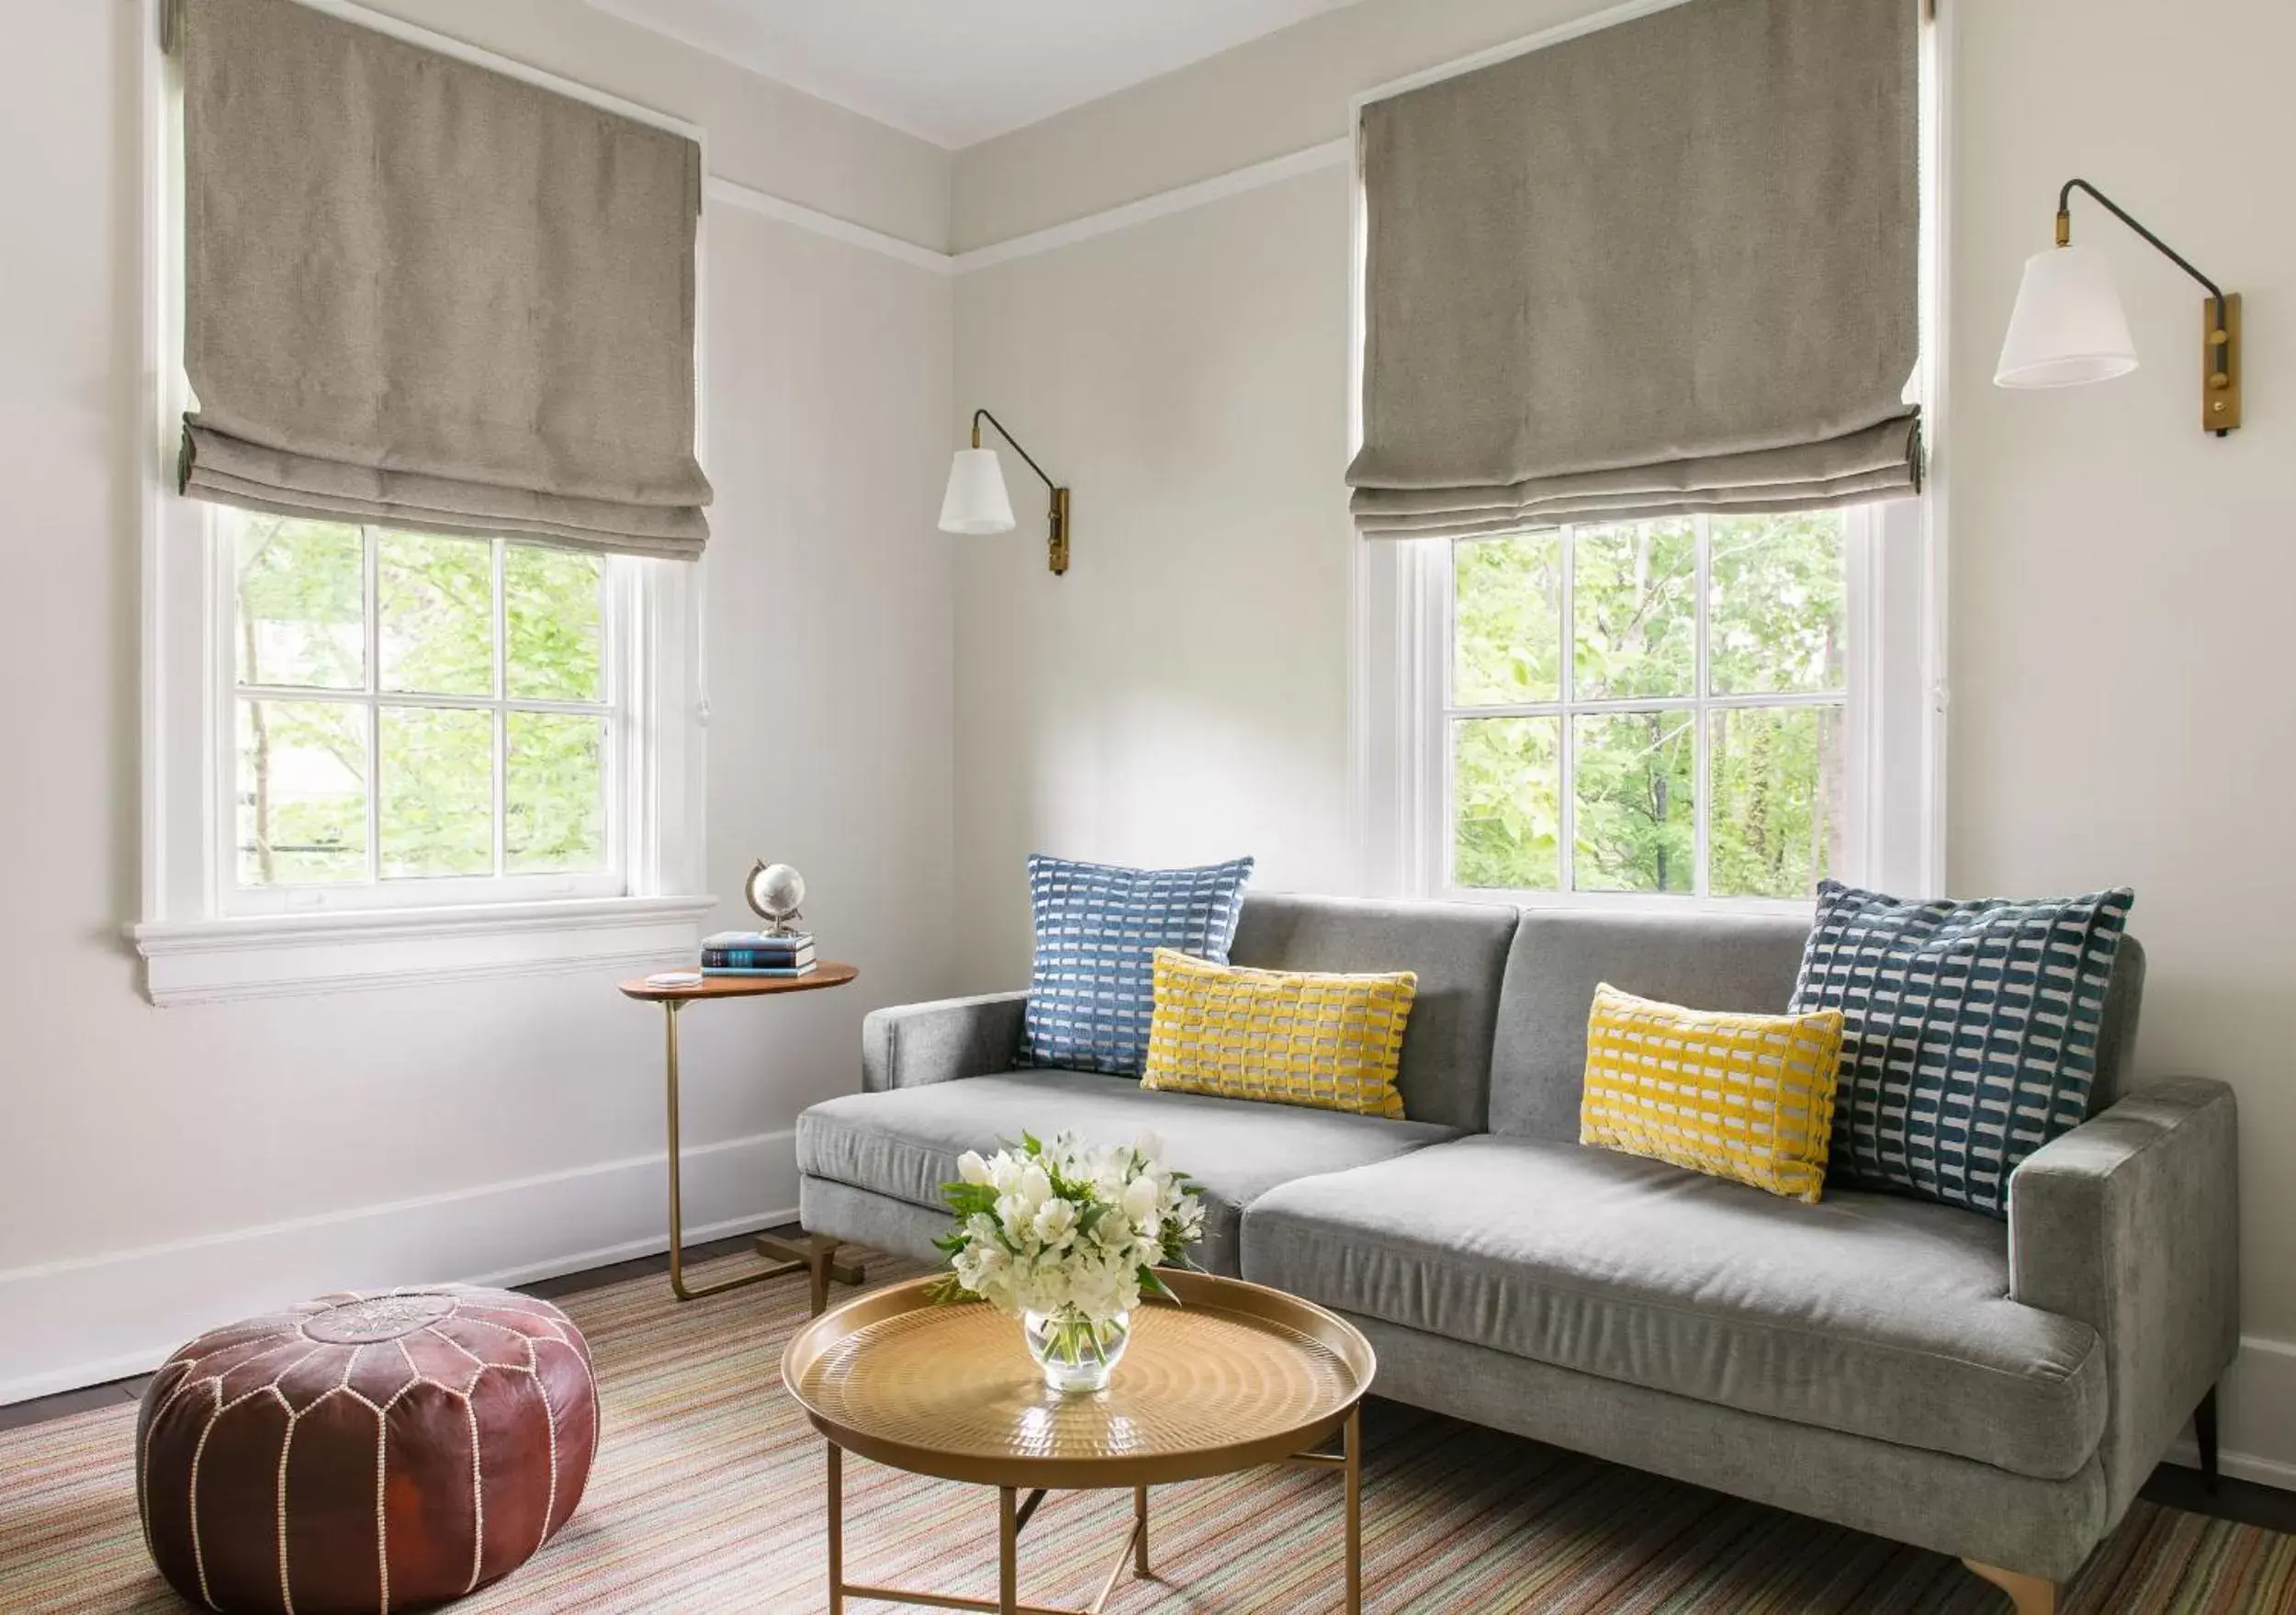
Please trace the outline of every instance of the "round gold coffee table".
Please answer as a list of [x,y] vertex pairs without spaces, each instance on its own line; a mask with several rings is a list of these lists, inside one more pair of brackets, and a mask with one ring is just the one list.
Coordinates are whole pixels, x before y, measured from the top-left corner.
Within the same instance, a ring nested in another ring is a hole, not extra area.
[[[1344,1473],[1347,1615],[1361,1610],[1361,1469],[1359,1405],[1377,1372],[1374,1352],[1361,1333],[1333,1313],[1275,1290],[1204,1274],[1165,1272],[1182,1304],[1147,1302],[1134,1314],[1131,1342],[1106,1391],[1068,1396],[1047,1388],[1014,1322],[983,1304],[931,1304],[927,1278],[866,1294],[809,1322],[793,1338],[782,1357],[782,1381],[827,1441],[829,1615],[842,1615],[848,1597],[1008,1615],[1098,1615],[1130,1561],[1136,1575],[1149,1574],[1149,1487],[1282,1462],[1337,1469]],[[844,1575],[841,1463],[846,1451],[913,1473],[999,1488],[1000,1598],[995,1600],[850,1582]],[[1049,1489],[1132,1489],[1133,1530],[1092,1604],[1080,1612],[1019,1601],[1017,1540]],[[1340,1453],[1314,1450],[1336,1432],[1344,1437]]]

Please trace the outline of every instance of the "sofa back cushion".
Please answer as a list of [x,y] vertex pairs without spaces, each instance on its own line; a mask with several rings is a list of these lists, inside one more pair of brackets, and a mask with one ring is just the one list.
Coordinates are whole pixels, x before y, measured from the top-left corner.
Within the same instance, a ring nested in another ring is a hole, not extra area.
[[[1493,1040],[1504,973],[1517,917],[1512,907],[1460,903],[1392,902],[1255,893],[1246,895],[1229,956],[1234,965],[1274,970],[1354,973],[1414,972],[1417,990],[1406,1028],[1396,1080],[1408,1119],[1479,1131],[1487,1126]],[[1577,1136],[1576,1086],[1570,1100],[1570,1137]],[[1583,1038],[1585,1000],[1578,1015]]]
[[[1488,1131],[1571,1143],[1579,1135],[1589,1014],[1596,988],[1605,980],[1628,992],[1694,1009],[1783,1014],[1791,998],[1810,924],[1798,917],[1707,913],[1656,914],[1525,909],[1506,962],[1491,1061]],[[2092,1115],[2118,1098],[2132,1067],[2145,969],[2145,952],[2133,937],[2123,936],[2108,991],[2090,1102]]]
[[1597,987],[1605,982],[1634,995],[1694,1010],[1783,1014],[1793,991],[1809,924],[1802,918],[1706,913],[1660,914],[1525,909],[1507,959],[1492,1063],[1489,1128],[1493,1133],[1568,1142],[1579,1139],[1589,1012]]

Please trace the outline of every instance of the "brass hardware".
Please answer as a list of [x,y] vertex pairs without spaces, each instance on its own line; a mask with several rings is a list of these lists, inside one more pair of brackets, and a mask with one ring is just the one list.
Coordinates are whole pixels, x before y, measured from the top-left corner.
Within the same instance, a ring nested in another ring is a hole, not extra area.
[[[2059,248],[2070,245],[2070,218],[2069,209],[2061,208],[2055,216],[2055,243]],[[975,446],[977,447],[977,431]]]
[[2238,293],[2225,295],[2220,326],[2214,299],[2203,299],[2203,427],[2221,435],[2242,425],[2242,299]]
[[981,446],[981,424],[985,420],[993,425],[1051,491],[1050,525],[1047,558],[1052,573],[1064,575],[1069,564],[1069,489],[1054,483],[1051,478],[995,415],[985,409],[975,409],[972,423],[972,446],[976,449]]
[[1069,528],[1070,490],[1064,487],[1056,487],[1052,490],[1051,508],[1051,528],[1048,550],[1050,570],[1056,575],[1065,574],[1069,565]]

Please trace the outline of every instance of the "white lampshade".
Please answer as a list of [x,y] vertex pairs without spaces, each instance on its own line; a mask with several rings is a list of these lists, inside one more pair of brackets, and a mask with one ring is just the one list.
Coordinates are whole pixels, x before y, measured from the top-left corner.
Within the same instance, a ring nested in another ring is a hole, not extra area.
[[997,455],[994,449],[975,447],[957,450],[954,456],[938,525],[943,532],[970,535],[1001,533],[1012,530],[1016,525]]
[[2039,252],[2028,259],[1997,367],[1996,384],[2004,388],[2034,389],[2078,385],[2117,378],[2137,368],[2138,360],[2118,292],[2105,262],[2086,248],[2069,245]]

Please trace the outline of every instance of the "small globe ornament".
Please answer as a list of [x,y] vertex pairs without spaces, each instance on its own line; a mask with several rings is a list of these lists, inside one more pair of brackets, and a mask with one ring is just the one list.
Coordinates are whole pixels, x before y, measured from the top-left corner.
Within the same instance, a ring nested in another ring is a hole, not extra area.
[[802,905],[805,893],[805,884],[798,870],[785,864],[768,864],[760,859],[746,880],[746,898],[752,909],[768,922],[767,934],[785,935],[790,933],[789,920],[802,919]]

